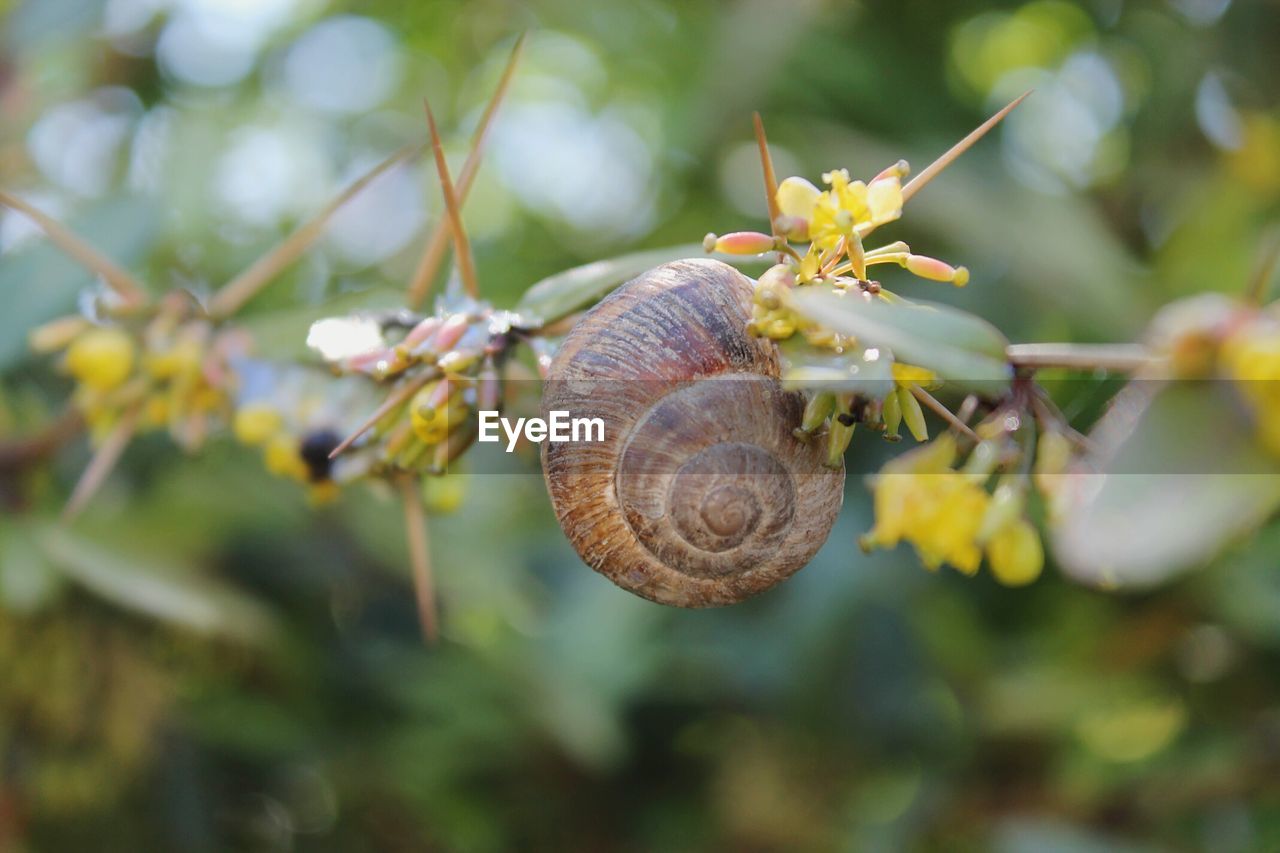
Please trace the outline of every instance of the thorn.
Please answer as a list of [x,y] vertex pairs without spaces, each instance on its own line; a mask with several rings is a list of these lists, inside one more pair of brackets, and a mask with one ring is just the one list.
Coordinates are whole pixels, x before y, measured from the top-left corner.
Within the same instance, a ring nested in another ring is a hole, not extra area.
[[424,145],[411,145],[400,149],[358,178],[314,216],[299,226],[278,244],[214,294],[209,304],[209,313],[216,318],[224,318],[233,314],[307,250],[322,234],[334,214],[351,199],[381,175],[399,163],[414,158],[423,151]]
[[953,428],[975,442],[981,441],[976,433],[962,420],[955,415],[944,405],[920,386],[912,385],[909,390],[914,397],[941,417]]
[[424,98],[424,106],[426,111],[431,139],[431,145],[436,164],[449,223],[453,236],[455,254],[460,276],[468,295],[474,299],[479,297],[479,291],[471,249],[461,217],[460,207],[453,182],[450,176],[445,158],[437,125],[429,103]]
[[371,428],[388,413],[405,402],[424,385],[441,374],[437,369],[424,370],[422,375],[414,378],[398,389],[392,392],[363,423],[334,448],[329,455],[328,459],[334,459],[346,450],[361,436]]
[[[459,206],[464,205],[481,165],[483,150],[491,123],[508,90],[520,57],[527,34],[521,34],[517,40],[495,91],[487,105],[473,134],[469,152],[460,172],[457,183],[457,195]],[[406,305],[411,309],[415,309],[422,304],[428,295],[449,242],[450,229],[447,221],[442,221],[432,232],[408,287]]]
[[24,200],[5,192],[0,192],[0,203],[26,216],[37,224],[56,246],[90,271],[101,276],[118,296],[130,307],[140,307],[148,301],[146,288],[140,281],[60,223]]
[[1248,281],[1245,292],[1245,300],[1254,305],[1261,305],[1265,302],[1271,281],[1277,268],[1280,264],[1280,228],[1276,228],[1265,243],[1256,265]]
[[434,585],[431,566],[427,517],[422,501],[418,478],[414,476],[406,476],[401,479],[401,489],[404,505],[407,542],[411,563],[420,622],[427,645],[434,645],[438,639],[438,625]]
[[760,158],[767,206],[772,234],[778,236],[776,223],[780,216],[777,201],[777,181],[760,112],[753,112],[753,125]]
[[74,520],[86,506],[103,484],[117,463],[135,433],[142,406],[138,403],[126,410],[101,446],[97,450],[78,481],[61,515],[62,523],[67,524]]
[[976,128],[908,182],[902,189],[902,198],[904,204],[925,186],[929,182],[980,139],[1035,90],[1028,90],[1003,108]]

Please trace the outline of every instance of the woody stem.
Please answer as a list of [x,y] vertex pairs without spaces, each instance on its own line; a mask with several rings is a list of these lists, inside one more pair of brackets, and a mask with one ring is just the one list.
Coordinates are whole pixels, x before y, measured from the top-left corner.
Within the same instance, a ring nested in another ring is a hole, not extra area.
[[1056,368],[1087,371],[1098,370],[1121,372],[1136,372],[1155,363],[1156,359],[1143,345],[1133,344],[1033,343],[1029,344],[1014,344],[1006,347],[1006,358],[1015,368],[1036,369]]

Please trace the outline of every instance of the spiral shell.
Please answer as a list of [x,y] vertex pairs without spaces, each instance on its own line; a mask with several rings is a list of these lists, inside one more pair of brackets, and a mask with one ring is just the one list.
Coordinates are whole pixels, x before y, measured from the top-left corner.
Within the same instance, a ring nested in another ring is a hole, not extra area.
[[780,582],[805,565],[827,537],[841,506],[844,470],[825,467],[821,442],[803,443],[792,436],[803,412],[803,397],[782,389],[777,345],[745,333],[751,311],[752,281],[717,260],[699,259],[661,265],[620,287],[575,325],[551,365],[543,396],[543,417],[554,411],[604,419],[604,442],[543,443],[544,473],[558,521],[586,564],[629,591],[661,603],[689,608],[735,603]]

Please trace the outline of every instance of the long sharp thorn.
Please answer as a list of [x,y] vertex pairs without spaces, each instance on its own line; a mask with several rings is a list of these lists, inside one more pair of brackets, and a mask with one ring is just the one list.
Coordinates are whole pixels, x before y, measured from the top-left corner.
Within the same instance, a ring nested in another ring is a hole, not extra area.
[[910,392],[914,397],[941,417],[949,424],[951,428],[959,432],[975,442],[980,440],[979,436],[962,420],[950,411],[947,407],[918,385],[910,386]]
[[429,370],[392,392],[362,424],[336,446],[328,458],[334,459],[346,450],[361,436],[371,428],[389,412],[406,401],[418,390],[438,375],[438,371]]
[[761,163],[763,180],[767,206],[771,227],[771,233],[777,236],[777,223],[780,213],[777,203],[777,181],[761,116],[758,112],[753,112],[753,125]]
[[1033,90],[1028,90],[1003,108],[976,128],[908,182],[902,189],[902,198],[904,204],[941,172],[1002,120],[1016,107],[1031,94]]
[[1245,293],[1246,301],[1256,305],[1262,305],[1265,301],[1271,280],[1277,268],[1280,264],[1280,228],[1274,230],[1268,243],[1264,248],[1257,264],[1247,284]]
[[117,463],[135,433],[142,405],[135,405],[126,411],[103,443],[97,450],[78,481],[61,515],[63,523],[68,523],[75,519],[101,487]]
[[392,167],[417,155],[423,150],[423,145],[411,145],[400,149],[354,181],[312,218],[299,226],[281,242],[220,289],[210,300],[209,309],[211,316],[223,318],[232,315],[282,271],[296,260],[321,236],[332,217],[340,208],[377,178]]
[[424,101],[431,139],[431,145],[437,168],[449,224],[453,237],[455,255],[461,279],[468,294],[473,298],[478,298],[479,291],[472,253],[461,217],[460,208],[454,185],[447,166],[435,117],[428,102]]
[[412,568],[419,617],[426,642],[431,646],[438,640],[438,625],[426,513],[423,506],[417,477],[407,476],[401,480],[402,497],[404,504],[407,542]]
[[[472,137],[470,149],[458,176],[457,193],[459,205],[465,204],[481,164],[484,145],[493,119],[509,88],[523,48],[525,37],[523,33],[517,40],[497,87],[483,113]],[[433,229],[407,290],[406,306],[413,310],[421,305],[429,294],[435,276],[449,243],[451,232],[447,221],[442,221]]]
[[57,247],[92,272],[100,275],[115,292],[131,307],[139,307],[147,302],[146,288],[141,282],[74,233],[54,219],[20,198],[0,191],[0,203],[26,216],[37,224]]

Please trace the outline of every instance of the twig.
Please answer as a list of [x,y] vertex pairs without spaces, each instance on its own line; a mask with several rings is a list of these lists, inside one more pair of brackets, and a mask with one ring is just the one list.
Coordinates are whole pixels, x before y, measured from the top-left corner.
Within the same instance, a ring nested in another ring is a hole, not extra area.
[[40,226],[54,244],[92,272],[99,274],[124,302],[131,307],[140,307],[147,302],[146,288],[140,281],[60,223],[20,198],[0,191],[0,203],[23,214]]
[[[484,146],[491,123],[508,90],[525,41],[523,33],[517,40],[502,76],[494,93],[486,107],[473,134],[469,151],[458,176],[457,185],[457,194],[459,205],[465,204],[481,163]],[[406,305],[411,309],[417,309],[429,294],[434,278],[448,245],[451,232],[447,219],[438,224],[431,234],[407,290]]]
[[1030,344],[1014,344],[1006,347],[1006,358],[1016,368],[1036,369],[1059,368],[1074,370],[1104,370],[1122,372],[1134,372],[1152,364],[1154,358],[1145,347],[1135,344],[1034,343]]
[[902,198],[904,205],[929,182],[980,139],[1032,93],[1030,89],[1014,100],[976,128],[908,182],[902,189]]
[[405,513],[406,536],[411,563],[420,622],[427,644],[434,645],[438,638],[438,629],[435,594],[432,573],[426,512],[423,506],[417,476],[404,476],[400,481]]

